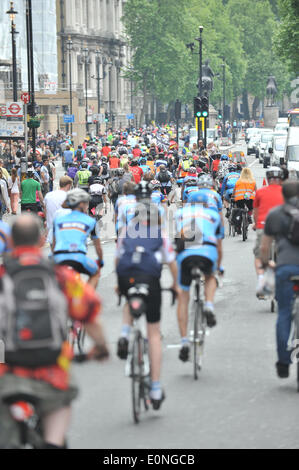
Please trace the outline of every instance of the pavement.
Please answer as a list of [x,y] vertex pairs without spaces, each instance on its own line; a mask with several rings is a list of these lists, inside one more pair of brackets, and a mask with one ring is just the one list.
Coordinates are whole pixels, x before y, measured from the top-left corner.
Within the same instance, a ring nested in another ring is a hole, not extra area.
[[[104,252],[105,264],[98,290],[103,302],[102,319],[112,357],[105,364],[91,363],[73,366],[75,379],[80,389],[80,395],[74,404],[72,422],[68,438],[70,448],[99,449],[216,449],[261,449],[299,449],[299,442],[297,424],[299,417],[299,398],[296,388],[295,369],[289,379],[282,381],[277,378],[274,365],[276,361],[275,330],[276,314],[270,314],[270,301],[258,301],[255,296],[256,275],[254,269],[253,249],[256,235],[250,228],[249,239],[244,243],[239,236],[233,238],[227,236],[224,242],[224,259],[225,275],[223,288],[218,290],[216,297],[216,309],[218,324],[207,337],[203,369],[199,374],[199,380],[194,382],[191,363],[182,364],[178,359],[179,337],[175,307],[170,306],[171,301],[168,295],[164,295],[162,312],[163,358],[162,383],[166,393],[166,399],[158,413],[151,410],[142,416],[139,425],[133,424],[131,405],[131,382],[124,374],[125,363],[116,357],[116,344],[121,326],[121,308],[117,306],[117,297],[114,293],[116,278],[114,270],[115,243],[108,219],[107,235],[104,240]],[[254,156],[249,156],[248,163],[257,178],[257,186],[261,186],[265,171]],[[162,278],[162,285],[167,288],[170,284],[170,275],[165,267]],[[94,249],[90,246],[89,253],[95,257]],[[239,143],[238,148],[245,150],[244,145]]]

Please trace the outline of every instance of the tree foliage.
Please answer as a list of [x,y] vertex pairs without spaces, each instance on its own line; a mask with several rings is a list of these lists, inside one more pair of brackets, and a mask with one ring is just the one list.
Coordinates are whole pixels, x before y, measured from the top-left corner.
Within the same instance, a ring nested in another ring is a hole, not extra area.
[[[275,74],[281,94],[287,89],[289,78],[286,67],[278,56],[273,46],[273,39],[277,24],[278,7],[285,3],[292,3],[292,0],[126,0],[123,21],[126,36],[132,51],[130,68],[123,73],[134,80],[138,89],[143,90],[145,102],[149,93],[163,103],[171,103],[178,98],[189,104],[197,92],[197,85],[199,74],[198,42],[194,39],[199,36],[199,25],[203,25],[203,60],[210,59],[210,64],[216,75],[214,82],[214,89],[211,95],[211,102],[216,105],[220,103],[222,98],[222,86],[223,56],[226,67],[226,92],[228,101],[240,95],[244,90],[261,99],[265,96],[266,84],[269,75]],[[186,48],[186,44],[195,42],[193,54]],[[281,34],[277,49],[283,45]]]
[[278,0],[278,11],[280,20],[278,29],[274,39],[276,50],[278,54],[287,66],[289,70],[295,77],[299,75],[299,4],[298,0]]

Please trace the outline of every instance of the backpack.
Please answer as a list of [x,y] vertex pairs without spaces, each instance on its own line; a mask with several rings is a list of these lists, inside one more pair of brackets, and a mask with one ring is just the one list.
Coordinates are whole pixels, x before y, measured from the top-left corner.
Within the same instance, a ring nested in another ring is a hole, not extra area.
[[108,167],[107,163],[103,162],[105,163],[101,163],[103,164],[101,165],[103,169],[102,176],[107,176],[108,174]]
[[288,228],[287,238],[290,243],[295,245],[299,245],[299,208],[289,204],[285,204],[284,208],[283,208],[285,213],[292,217]]
[[77,150],[76,154],[76,158],[78,162],[82,161],[83,155],[82,157],[82,152],[81,150]]
[[158,176],[158,180],[162,183],[168,183],[170,181],[170,177],[167,170],[161,170]]
[[46,260],[38,260],[38,264],[22,265],[18,259],[11,259],[5,261],[6,271],[0,282],[0,336],[5,342],[5,360],[8,365],[14,366],[34,368],[52,365],[56,364],[63,344],[66,339],[68,310],[66,299],[59,287],[55,274],[54,267]]
[[[117,272],[119,276],[127,277],[129,272],[141,272],[159,279],[161,275],[162,265],[156,258],[155,253],[163,246],[163,242],[161,233],[161,229],[157,228],[157,236],[153,237],[151,235],[151,227],[145,225],[143,228],[148,233],[143,233],[142,227],[143,226],[133,224],[134,228],[134,237],[129,236],[130,230],[129,232],[130,225],[128,226],[126,235],[122,240],[122,253],[117,268]],[[140,230],[140,237],[136,237],[139,228]]]
[[68,176],[74,180],[75,177],[78,171],[78,168],[74,167],[69,167],[67,172],[67,176]]
[[117,178],[116,178],[112,180],[112,181],[109,185],[108,190],[108,194],[110,199],[115,199],[119,196],[120,192],[120,186],[119,182]]

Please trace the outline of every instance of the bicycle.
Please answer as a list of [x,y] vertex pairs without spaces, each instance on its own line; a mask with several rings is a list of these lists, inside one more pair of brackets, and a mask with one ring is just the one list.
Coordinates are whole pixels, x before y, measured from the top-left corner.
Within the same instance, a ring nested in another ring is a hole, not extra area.
[[201,288],[202,272],[198,266],[192,268],[191,274],[192,278],[195,282],[194,289],[193,301],[191,309],[190,322],[193,327],[190,331],[189,339],[192,346],[192,352],[191,357],[193,357],[193,370],[194,380],[198,380],[198,373],[202,368],[203,360],[204,346],[206,334],[207,324],[206,319],[203,312],[203,301],[201,297]]
[[[292,283],[293,281],[294,302],[292,310],[292,324],[289,342],[288,343],[288,349],[291,351],[298,347],[299,343],[299,276],[293,276],[289,278]],[[297,368],[297,392],[299,392],[299,361],[296,354]]]
[[246,205],[245,205],[244,209],[241,209],[242,213],[241,230],[242,234],[242,238],[244,242],[247,240],[248,236],[248,229],[249,225],[248,216],[248,209]]
[[[140,420],[142,402],[145,410],[148,411],[150,402],[149,391],[150,393],[150,363],[148,353],[148,341],[143,334],[140,324],[141,317],[146,313],[146,300],[149,295],[149,286],[146,284],[137,284],[128,290],[128,302],[131,315],[133,319],[133,323],[129,345],[129,351],[125,369],[125,375],[131,378],[132,402],[133,419],[137,425]],[[162,289],[162,292],[167,291],[172,292],[172,305],[174,305],[176,294],[172,289]],[[120,306],[122,296],[119,297],[119,304]]]
[[231,236],[235,237],[236,233],[236,230],[235,223],[233,223],[233,212],[235,208],[234,203],[234,201],[231,197],[230,202],[229,212],[230,214],[228,219],[229,227],[229,236]]
[[[270,260],[268,261],[274,261],[272,262],[276,263],[276,246],[274,241],[273,240],[271,247],[270,256]],[[274,293],[271,298],[270,309],[271,313],[274,313],[275,311],[275,293]]]

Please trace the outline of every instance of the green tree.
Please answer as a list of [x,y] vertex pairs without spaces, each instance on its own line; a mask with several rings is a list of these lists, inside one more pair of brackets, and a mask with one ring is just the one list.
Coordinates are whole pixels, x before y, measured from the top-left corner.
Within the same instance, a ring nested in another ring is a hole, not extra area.
[[279,27],[275,35],[274,42],[277,53],[285,63],[289,70],[295,77],[299,75],[299,4],[298,0],[278,0],[278,12],[280,19]]

